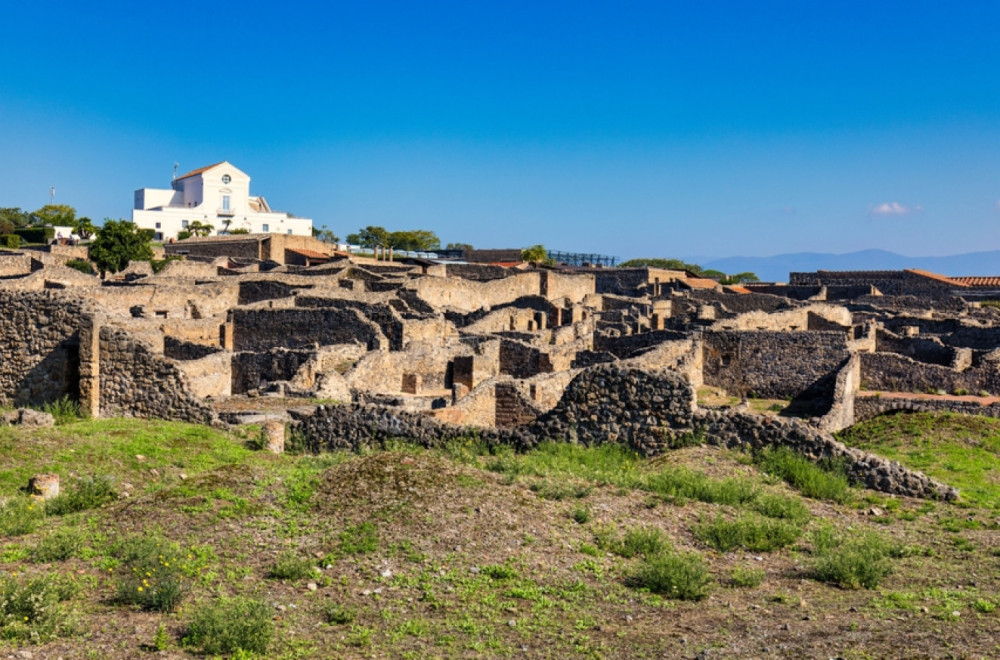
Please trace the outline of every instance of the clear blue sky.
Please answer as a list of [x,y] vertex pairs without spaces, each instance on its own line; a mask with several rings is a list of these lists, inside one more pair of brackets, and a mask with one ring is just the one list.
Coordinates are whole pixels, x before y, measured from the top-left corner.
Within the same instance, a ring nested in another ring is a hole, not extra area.
[[252,176],[251,190],[276,208],[312,218],[343,236],[365,225],[434,230],[444,242],[463,241],[482,247],[520,247],[540,242],[553,249],[635,256],[713,257],[882,248],[910,255],[936,255],[1000,248],[1000,3],[992,2],[531,2],[503,1],[302,3],[288,2],[125,3],[9,2],[0,4],[0,206],[40,207],[54,184],[57,199],[96,219],[129,216],[135,188],[168,187],[175,160],[183,171],[227,159]]

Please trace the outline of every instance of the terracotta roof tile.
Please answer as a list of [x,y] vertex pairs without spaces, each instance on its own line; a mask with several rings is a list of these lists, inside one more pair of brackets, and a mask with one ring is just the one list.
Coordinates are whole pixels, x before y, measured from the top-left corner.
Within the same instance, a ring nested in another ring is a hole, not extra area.
[[1000,287],[1000,276],[965,276],[961,277],[954,277],[950,279],[956,282],[964,284],[971,287]]
[[296,249],[288,248],[287,251],[312,259],[331,259],[330,255],[307,249],[300,248]]
[[907,272],[957,286],[968,286],[968,285],[960,282],[953,278],[949,278],[943,275],[919,269],[905,269],[905,272]]
[[694,289],[715,289],[721,286],[718,281],[708,278],[689,277],[680,281]]
[[220,161],[220,162],[202,167],[191,171],[177,178],[176,180],[182,179],[197,175],[226,162],[227,161]]

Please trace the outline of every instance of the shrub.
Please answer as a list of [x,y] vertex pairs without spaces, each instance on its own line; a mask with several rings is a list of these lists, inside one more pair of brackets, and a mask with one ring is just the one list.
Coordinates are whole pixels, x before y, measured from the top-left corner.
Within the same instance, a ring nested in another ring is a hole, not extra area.
[[30,533],[35,530],[44,512],[44,507],[32,498],[24,497],[15,497],[4,503],[0,509],[0,535],[7,536],[18,536]]
[[45,244],[50,242],[55,236],[55,229],[52,227],[25,227],[15,229],[15,233],[23,243]]
[[284,553],[277,560],[268,571],[267,578],[287,580],[299,580],[313,575],[314,571],[312,562],[308,559],[299,558],[292,553]]
[[78,530],[70,528],[56,530],[56,531],[42,538],[34,548],[31,555],[33,561],[45,563],[49,562],[64,561],[80,554],[86,543],[86,536]]
[[756,490],[753,484],[746,479],[730,478],[721,480],[713,479],[704,474],[683,468],[670,468],[648,476],[643,487],[644,489],[672,499],[692,499],[709,503],[736,505],[750,501],[756,497]]
[[619,538],[612,527],[599,530],[595,537],[599,547],[605,550],[626,558],[641,556],[649,558],[671,551],[671,544],[662,531],[657,528],[642,527],[629,529]]
[[629,581],[634,586],[647,589],[652,592],[676,599],[687,600],[700,600],[706,597],[710,591],[711,579],[703,559],[696,553],[669,553],[658,555],[645,559],[632,574]]
[[587,506],[579,506],[574,508],[571,514],[572,519],[579,524],[584,524],[590,521],[592,517],[592,512]]
[[183,260],[183,257],[178,255],[169,255],[162,259],[154,259],[150,260],[151,267],[154,273],[160,273],[170,262],[174,261]]
[[199,648],[207,655],[228,654],[243,652],[266,654],[274,635],[274,627],[270,608],[263,601],[246,598],[222,598],[203,604],[196,609],[183,641],[187,645]]
[[114,500],[117,496],[113,484],[113,479],[109,476],[100,476],[96,477],[88,477],[77,481],[73,488],[46,502],[45,511],[50,515],[61,515],[100,507]]
[[698,539],[719,551],[726,552],[739,548],[744,548],[751,551],[766,552],[788,546],[801,536],[801,529],[796,525],[787,522],[754,516],[742,516],[730,522],[718,515],[713,521],[701,523],[695,527],[694,534]]
[[328,624],[343,625],[353,622],[356,616],[356,610],[355,610],[334,602],[335,603],[328,603],[323,606],[323,614]]
[[87,260],[83,259],[70,259],[64,264],[68,267],[88,275],[94,275],[94,270],[91,263]]
[[0,579],[0,638],[39,643],[72,633],[72,621],[69,611],[61,604],[76,595],[77,587],[75,583],[50,576],[43,576],[25,580],[6,578]]
[[737,587],[755,587],[760,585],[765,579],[765,573],[763,569],[751,567],[738,566],[733,569],[731,576],[731,583]]
[[758,512],[768,517],[773,518],[785,519],[798,522],[806,522],[810,517],[810,511],[800,499],[776,494],[761,494],[753,503],[753,508]]
[[82,418],[80,403],[66,396],[64,396],[56,400],[42,406],[41,410],[50,414],[54,417],[56,424],[60,425],[75,422]]
[[166,612],[172,611],[179,605],[185,594],[186,589],[182,567],[182,557],[179,547],[160,538],[136,536],[125,539],[112,548],[112,554],[121,560],[118,572],[115,601],[121,604],[137,606],[144,610]]
[[4,247],[14,249],[18,249],[21,245],[21,237],[15,234],[5,234],[0,236],[0,247]]
[[831,463],[821,467],[787,447],[765,449],[755,456],[755,461],[761,469],[784,480],[808,497],[829,500],[842,503],[851,498],[847,478],[840,467]]
[[891,572],[889,558],[892,548],[884,539],[875,534],[867,534],[846,539],[839,538],[829,528],[818,530],[813,536],[813,544],[816,557],[813,569],[814,577],[819,580],[851,589],[865,588],[872,589],[876,588],[882,579]]

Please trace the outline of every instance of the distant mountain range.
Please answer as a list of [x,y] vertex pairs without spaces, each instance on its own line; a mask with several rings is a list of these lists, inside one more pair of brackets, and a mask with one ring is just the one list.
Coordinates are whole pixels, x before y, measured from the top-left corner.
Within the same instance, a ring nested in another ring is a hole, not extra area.
[[986,251],[939,257],[910,257],[883,250],[874,249],[842,254],[834,254],[807,252],[777,255],[769,257],[732,257],[696,262],[706,269],[714,269],[730,274],[750,271],[756,273],[762,281],[788,282],[789,272],[809,272],[819,270],[882,270],[921,269],[949,276],[1000,275],[1000,250]]

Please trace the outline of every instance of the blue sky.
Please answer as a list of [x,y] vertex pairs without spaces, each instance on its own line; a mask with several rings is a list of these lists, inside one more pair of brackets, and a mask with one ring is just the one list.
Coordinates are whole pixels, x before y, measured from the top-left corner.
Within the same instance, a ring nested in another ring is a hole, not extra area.
[[343,236],[365,225],[434,230],[444,242],[459,241],[482,247],[520,247],[541,242],[552,249],[635,256],[719,257],[804,251],[841,252],[877,247],[911,255],[939,255],[1000,248],[1000,3],[890,2],[379,2],[358,3],[2,3],[0,15],[6,41],[0,52],[0,206],[40,207],[54,185],[57,199],[96,219],[129,216],[133,189],[168,186],[174,161],[182,172],[226,159],[252,176],[251,192],[265,195],[273,207],[309,217]]

